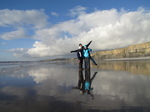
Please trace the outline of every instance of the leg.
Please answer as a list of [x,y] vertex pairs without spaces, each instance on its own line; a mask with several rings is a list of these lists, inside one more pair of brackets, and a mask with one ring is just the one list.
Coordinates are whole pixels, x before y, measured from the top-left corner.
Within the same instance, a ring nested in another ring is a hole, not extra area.
[[95,65],[97,65],[97,64],[94,59],[90,56],[90,58]]
[[83,60],[86,60],[84,61],[85,63],[85,69],[90,69],[90,61],[89,57],[87,57]]
[[80,58],[79,61],[79,69],[83,69],[83,58]]
[[79,68],[80,70],[82,66],[81,63],[81,59],[78,59],[79,63]]
[[87,61],[85,57],[84,59],[84,67],[86,70],[87,66]]
[[88,61],[87,65],[87,69],[90,69],[90,57],[88,57],[87,63]]
[[81,69],[83,69],[83,58],[81,58]]

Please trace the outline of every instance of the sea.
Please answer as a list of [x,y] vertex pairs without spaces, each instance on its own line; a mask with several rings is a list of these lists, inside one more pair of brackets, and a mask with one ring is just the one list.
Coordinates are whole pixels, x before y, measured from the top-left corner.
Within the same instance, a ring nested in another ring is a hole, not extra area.
[[0,112],[150,112],[150,60],[149,59],[145,60],[117,60],[97,61],[98,65],[94,65],[91,61],[90,69],[83,69],[85,70],[78,69],[78,62],[74,61],[57,61],[49,62],[15,61],[4,61],[0,62]]

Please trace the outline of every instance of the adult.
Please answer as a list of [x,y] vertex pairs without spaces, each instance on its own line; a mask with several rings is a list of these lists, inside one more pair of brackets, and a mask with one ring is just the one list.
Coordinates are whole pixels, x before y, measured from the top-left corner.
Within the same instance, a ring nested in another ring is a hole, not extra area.
[[85,69],[90,69],[90,52],[93,50],[89,48],[85,45],[84,48],[83,52],[84,58]]

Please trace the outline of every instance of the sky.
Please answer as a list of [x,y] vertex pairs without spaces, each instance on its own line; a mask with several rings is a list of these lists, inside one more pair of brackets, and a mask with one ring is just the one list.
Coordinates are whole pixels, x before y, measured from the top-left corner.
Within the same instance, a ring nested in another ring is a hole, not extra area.
[[93,50],[92,53],[96,51],[114,49],[126,47],[130,45],[148,42],[150,42],[150,0],[0,0],[0,61],[31,61],[47,59],[62,58],[69,58],[76,57],[76,54],[69,53],[71,52],[69,51],[78,49],[79,42],[85,45],[92,40],[92,42],[89,47]]

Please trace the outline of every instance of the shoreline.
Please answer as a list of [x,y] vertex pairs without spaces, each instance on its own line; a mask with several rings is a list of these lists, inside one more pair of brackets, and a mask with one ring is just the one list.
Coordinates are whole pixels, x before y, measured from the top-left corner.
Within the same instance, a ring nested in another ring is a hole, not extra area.
[[135,58],[124,58],[112,59],[106,59],[100,61],[139,61],[146,60],[150,60],[150,57],[139,57]]
[[[66,61],[77,61],[77,58],[70,58],[66,59],[60,59],[62,60],[58,59],[47,60],[33,61],[0,61],[0,63],[17,63],[21,62],[25,63],[30,62],[30,63],[35,62],[53,62]],[[137,57],[135,58],[123,58],[109,59],[102,59],[104,60],[96,59],[94,60],[98,61],[103,61],[101,62],[108,61],[139,61],[146,60],[150,60],[150,57]]]

